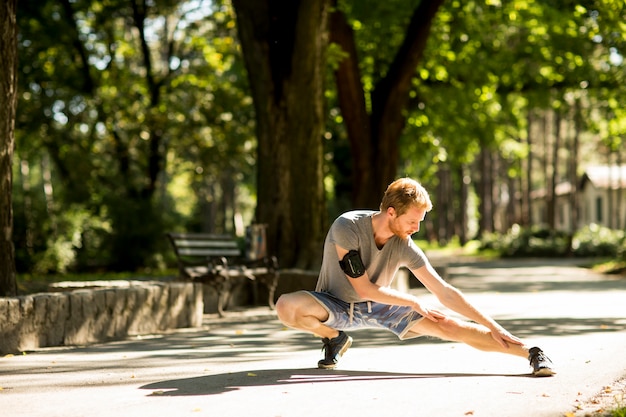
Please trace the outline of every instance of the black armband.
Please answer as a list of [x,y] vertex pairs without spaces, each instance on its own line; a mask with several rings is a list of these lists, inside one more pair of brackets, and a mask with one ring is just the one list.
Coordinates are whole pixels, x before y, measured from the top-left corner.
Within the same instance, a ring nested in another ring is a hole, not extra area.
[[357,278],[365,274],[365,268],[361,259],[359,252],[355,250],[350,250],[339,263],[342,270],[349,276],[353,278]]

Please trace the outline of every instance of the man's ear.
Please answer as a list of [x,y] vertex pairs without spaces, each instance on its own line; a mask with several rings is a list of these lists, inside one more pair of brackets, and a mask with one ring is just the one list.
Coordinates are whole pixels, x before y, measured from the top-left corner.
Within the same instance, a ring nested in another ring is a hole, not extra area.
[[387,215],[392,218],[396,216],[396,211],[394,207],[388,207],[386,211]]

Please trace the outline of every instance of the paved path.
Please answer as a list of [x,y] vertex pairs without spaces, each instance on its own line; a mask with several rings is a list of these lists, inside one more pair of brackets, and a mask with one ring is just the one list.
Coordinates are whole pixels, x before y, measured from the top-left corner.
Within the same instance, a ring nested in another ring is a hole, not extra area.
[[[575,411],[576,405],[599,392],[603,387],[626,376],[626,281],[599,276],[565,262],[545,261],[497,262],[450,266],[449,279],[478,305],[518,336],[543,347],[555,363],[559,374],[550,378],[531,378],[526,361],[506,355],[480,352],[463,345],[424,338],[401,342],[383,331],[353,332],[354,344],[335,371],[324,371],[313,368],[321,356],[319,339],[283,327],[267,309],[252,309],[222,320],[207,315],[204,329],[192,329],[87,347],[47,349],[0,359],[0,408],[5,416],[79,417],[140,416],[298,417],[313,416],[413,416],[558,417]],[[425,298],[433,298],[420,289],[411,289]]]

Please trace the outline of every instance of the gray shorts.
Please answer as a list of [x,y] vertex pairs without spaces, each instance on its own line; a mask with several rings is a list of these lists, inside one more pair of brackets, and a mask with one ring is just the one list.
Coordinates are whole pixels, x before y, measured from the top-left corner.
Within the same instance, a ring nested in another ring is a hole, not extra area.
[[321,304],[329,314],[329,318],[323,324],[337,330],[356,330],[368,328],[385,329],[392,332],[402,340],[417,337],[421,335],[409,330],[424,317],[408,306],[399,306],[383,304],[371,301],[369,302],[349,303],[339,299],[330,294],[325,292],[305,291]]

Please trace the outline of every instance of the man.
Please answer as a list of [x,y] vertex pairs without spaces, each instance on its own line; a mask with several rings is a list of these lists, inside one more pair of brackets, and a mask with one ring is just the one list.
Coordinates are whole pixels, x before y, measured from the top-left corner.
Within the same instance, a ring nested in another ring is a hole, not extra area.
[[[537,347],[528,349],[519,338],[512,335],[494,320],[471,305],[461,292],[440,277],[410,237],[420,229],[420,224],[432,206],[428,193],[417,181],[403,177],[389,185],[383,197],[379,211],[351,211],[340,216],[332,225],[325,240],[322,266],[315,291],[301,291],[282,295],[277,302],[276,309],[279,319],[287,326],[313,333],[323,338],[325,357],[317,363],[319,368],[334,369],[339,359],[352,344],[352,338],[343,331],[367,328],[383,328],[395,333],[401,340],[421,336],[431,336],[450,341],[462,342],[481,350],[508,353],[529,359],[535,376],[549,376],[554,374],[550,359]],[[472,321],[458,320],[424,304],[415,296],[389,288],[394,276],[400,267],[407,267],[443,305]]]

